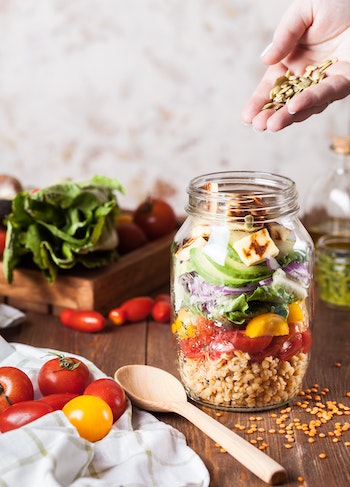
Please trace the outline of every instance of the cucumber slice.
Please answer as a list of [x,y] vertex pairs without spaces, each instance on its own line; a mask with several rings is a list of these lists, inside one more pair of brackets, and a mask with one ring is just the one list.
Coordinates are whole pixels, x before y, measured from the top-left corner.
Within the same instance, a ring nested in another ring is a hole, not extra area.
[[305,299],[307,296],[307,290],[298,282],[289,278],[286,274],[282,269],[278,269],[273,273],[272,283],[272,287],[276,289],[282,288],[284,289],[294,296],[296,301]]

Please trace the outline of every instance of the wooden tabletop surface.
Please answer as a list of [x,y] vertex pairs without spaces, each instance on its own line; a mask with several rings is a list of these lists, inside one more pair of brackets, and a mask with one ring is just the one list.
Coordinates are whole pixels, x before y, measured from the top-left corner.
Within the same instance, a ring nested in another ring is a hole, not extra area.
[[[327,487],[349,487],[350,481],[350,313],[330,310],[316,299],[311,362],[303,386],[304,391],[289,407],[254,413],[220,412],[207,407],[201,409],[254,444],[285,467],[288,473],[288,479],[284,486]],[[81,355],[92,361],[107,374],[113,376],[116,369],[126,364],[143,363],[159,367],[177,375],[170,325],[156,323],[151,321],[117,327],[109,326],[102,332],[91,334],[75,331],[62,326],[57,317],[28,312],[22,325],[2,332],[3,337],[10,342],[18,342],[40,347],[48,347]],[[208,468],[211,479],[211,487],[258,487],[267,485],[248,471],[199,430],[177,414],[156,414],[160,420],[170,424],[185,434],[189,446],[198,453]]]

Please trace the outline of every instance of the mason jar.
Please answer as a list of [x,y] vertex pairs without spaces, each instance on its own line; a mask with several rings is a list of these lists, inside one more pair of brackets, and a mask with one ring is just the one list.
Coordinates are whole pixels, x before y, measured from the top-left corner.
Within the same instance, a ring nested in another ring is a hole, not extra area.
[[297,216],[299,208],[295,183],[287,177],[263,172],[234,171],[202,175],[190,181],[188,188],[187,218],[175,236],[172,245],[171,297],[172,301],[172,330],[175,340],[179,375],[189,398],[201,404],[219,409],[243,411],[268,409],[286,404],[293,399],[302,388],[302,381],[308,366],[311,340],[314,251],[313,241]]

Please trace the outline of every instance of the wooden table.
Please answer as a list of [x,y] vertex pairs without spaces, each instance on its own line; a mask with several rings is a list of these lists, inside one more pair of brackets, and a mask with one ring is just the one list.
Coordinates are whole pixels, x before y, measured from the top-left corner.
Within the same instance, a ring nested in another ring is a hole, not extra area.
[[[350,429],[337,436],[340,426],[350,422],[350,313],[329,310],[316,299],[313,332],[313,348],[310,366],[304,384],[304,389],[311,389],[305,396],[299,396],[289,409],[281,408],[266,412],[248,413],[219,412],[209,408],[202,408],[209,414],[250,441],[255,439],[257,447],[267,444],[265,452],[284,466],[288,472],[287,486],[328,487],[348,487],[350,483]],[[2,332],[5,339],[40,347],[48,347],[82,355],[92,361],[107,374],[112,376],[117,368],[127,364],[144,363],[160,367],[177,375],[170,326],[150,321],[118,327],[109,326],[103,332],[96,334],[86,334],[63,327],[57,317],[28,312],[26,321],[22,326]],[[211,487],[258,487],[267,485],[245,469],[228,454],[224,452],[196,428],[175,414],[156,414],[159,419],[172,425],[186,435],[188,445],[199,454],[210,472]],[[333,408],[333,417],[326,423],[316,429],[316,436],[310,436],[301,428],[317,419],[315,407],[316,402],[320,411],[320,402]],[[292,428],[294,442],[289,442],[284,430],[288,432],[288,427]],[[248,433],[256,427],[259,431]]]

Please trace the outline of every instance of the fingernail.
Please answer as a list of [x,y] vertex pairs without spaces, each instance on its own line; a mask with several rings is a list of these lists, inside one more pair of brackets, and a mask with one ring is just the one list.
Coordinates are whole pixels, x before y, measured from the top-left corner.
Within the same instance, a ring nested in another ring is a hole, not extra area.
[[266,56],[265,55],[271,48],[273,44],[273,42],[270,42],[272,43],[268,44],[261,54],[260,57]]

